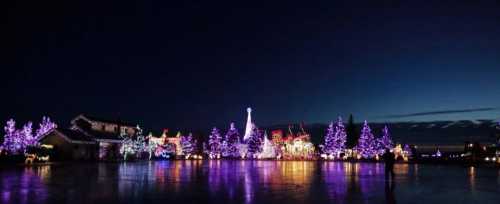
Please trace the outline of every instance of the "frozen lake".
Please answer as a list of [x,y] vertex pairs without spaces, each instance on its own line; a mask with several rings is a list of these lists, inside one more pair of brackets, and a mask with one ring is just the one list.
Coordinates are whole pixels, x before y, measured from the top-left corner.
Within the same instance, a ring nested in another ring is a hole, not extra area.
[[427,165],[419,164],[396,164],[396,180],[392,183],[384,181],[384,164],[365,163],[321,162],[299,161],[158,161],[152,162],[107,163],[96,164],[90,163],[59,164],[30,167],[4,167],[0,169],[0,203],[95,203],[215,203],[219,204],[236,203],[271,203],[275,204],[294,203],[447,203],[500,203],[500,169],[495,168]]

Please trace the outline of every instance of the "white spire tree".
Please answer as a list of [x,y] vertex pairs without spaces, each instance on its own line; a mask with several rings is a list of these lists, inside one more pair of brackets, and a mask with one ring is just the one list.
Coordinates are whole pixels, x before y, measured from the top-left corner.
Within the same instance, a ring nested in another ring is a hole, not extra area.
[[246,124],[245,133],[243,139],[244,142],[249,138],[252,132],[253,126],[251,115],[252,110],[249,106],[247,109],[247,120]]
[[260,153],[260,158],[265,159],[271,159],[276,158],[276,150],[274,144],[268,139],[267,130],[264,134],[264,141],[262,149],[262,153]]

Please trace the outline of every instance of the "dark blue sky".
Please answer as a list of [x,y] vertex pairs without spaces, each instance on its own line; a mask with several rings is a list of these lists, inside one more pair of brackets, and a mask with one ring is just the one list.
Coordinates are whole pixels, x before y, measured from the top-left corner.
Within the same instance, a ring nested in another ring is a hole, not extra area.
[[[3,107],[0,114],[2,120],[13,117],[23,122],[28,119],[37,120],[47,114],[60,123],[67,123],[70,118],[81,113],[140,122],[147,127],[158,129],[165,127],[204,128],[236,121],[243,127],[246,106],[254,107],[254,116],[258,124],[268,125],[302,121],[309,122],[326,122],[342,115],[354,114],[356,120],[368,119],[372,121],[443,120],[486,118],[493,119],[500,118],[500,53],[500,6],[494,1],[467,3],[441,1],[435,4],[421,3],[360,3],[352,4],[328,1],[322,3],[264,2],[139,1],[116,0],[112,1],[41,1],[5,3],[9,11],[2,41],[2,59]],[[451,114],[425,114],[408,117],[391,117],[397,115],[448,110],[466,110]]]

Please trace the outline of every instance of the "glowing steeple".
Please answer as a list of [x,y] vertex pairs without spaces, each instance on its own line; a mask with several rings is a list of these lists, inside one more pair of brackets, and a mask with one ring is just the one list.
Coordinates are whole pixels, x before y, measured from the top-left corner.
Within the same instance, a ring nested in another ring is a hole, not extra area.
[[253,128],[253,122],[252,124],[251,114],[252,110],[249,106],[247,109],[248,116],[247,114],[247,120],[245,132],[243,140],[244,140],[244,141],[248,139],[250,135]]

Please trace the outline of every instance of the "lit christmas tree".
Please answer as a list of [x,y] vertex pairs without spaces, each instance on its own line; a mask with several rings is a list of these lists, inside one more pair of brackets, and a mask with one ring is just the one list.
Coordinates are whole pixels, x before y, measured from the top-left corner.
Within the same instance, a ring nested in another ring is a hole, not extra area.
[[147,137],[147,145],[146,149],[149,154],[149,159],[152,159],[155,154],[156,150],[159,148],[160,144],[159,144],[155,142],[154,143],[152,139],[153,137],[153,133],[152,135],[151,131]]
[[268,139],[268,136],[266,131],[264,134],[264,141],[262,149],[262,153],[260,154],[260,158],[267,159],[272,159],[276,158],[276,152],[274,144]]
[[339,117],[337,123],[335,130],[335,134],[334,139],[335,143],[334,148],[334,153],[335,153],[337,157],[339,157],[341,153],[345,151],[346,146],[346,142],[347,138],[346,130],[341,117]]
[[235,127],[235,123],[230,123],[230,128],[225,135],[225,139],[222,144],[222,156],[228,158],[239,158],[240,156],[239,148],[240,144],[240,135],[238,131]]
[[4,128],[5,132],[4,141],[2,147],[6,151],[11,154],[20,154],[24,153],[24,149],[26,145],[25,142],[24,138],[22,138],[23,134],[20,134],[20,132],[16,130],[15,123],[14,119],[9,119],[11,120],[7,121],[6,125]]
[[219,158],[221,154],[221,149],[222,143],[221,145],[222,139],[222,137],[218,129],[214,127],[209,137],[208,146],[207,151],[208,149],[208,154],[211,159]]
[[35,137],[37,139],[38,139],[45,134],[53,129],[57,128],[57,126],[55,123],[51,122],[50,118],[45,116],[42,118],[42,122],[39,125],[39,127],[36,132]]
[[221,157],[227,157],[226,152],[227,154],[228,144],[227,142],[226,139],[224,139],[221,144],[220,151],[221,149]]
[[411,145],[405,144],[403,148],[403,154],[408,158],[410,158],[412,155],[412,150],[410,146]]
[[195,145],[196,145],[192,135],[191,133],[187,136],[181,136],[180,142],[182,150],[183,156],[184,154],[186,158],[188,158],[194,153],[195,149]]
[[365,120],[358,143],[357,147],[356,148],[357,152],[361,157],[366,158],[374,158],[377,152],[376,149],[376,143],[374,139],[374,137],[368,124],[366,120]]
[[36,139],[33,135],[32,123],[30,120],[28,123],[24,125],[22,130],[21,131],[22,137],[25,141],[25,144],[24,149],[26,149],[28,145],[29,146],[34,146],[37,144],[37,140]]
[[121,145],[120,148],[120,153],[123,157],[124,161],[125,159],[126,161],[128,156],[132,156],[136,154],[135,143],[135,142],[132,137],[131,137],[124,132],[123,131],[120,135],[120,136],[123,140]]
[[336,152],[334,151],[336,150],[335,145],[335,128],[333,122],[331,122],[328,127],[326,134],[324,138],[324,143],[321,147],[323,154],[325,154],[329,156],[334,156]]
[[146,141],[145,137],[143,134],[143,130],[138,126],[137,125],[137,130],[134,142],[134,148],[136,153],[138,157],[142,156],[142,153],[148,152],[148,145]]
[[250,158],[257,158],[258,154],[262,151],[262,144],[261,133],[259,129],[258,129],[254,124],[250,135],[246,142],[247,144],[247,157]]
[[135,150],[134,146],[135,144],[134,140],[130,137],[125,137],[123,140],[123,141],[120,148],[120,154],[123,155],[123,159],[126,160],[127,160],[127,157],[130,156],[135,155]]
[[123,139],[122,146],[121,144],[120,151],[120,155],[121,153],[126,161],[129,156],[133,156],[140,159],[144,152],[145,153],[149,153],[149,146],[143,134],[143,130],[138,126],[136,128],[136,135],[133,137],[131,137],[124,132],[120,135]]
[[382,131],[382,137],[377,140],[378,142],[377,152],[380,156],[381,155],[385,152],[385,149],[390,149],[390,150],[394,148],[394,145],[391,138],[387,125],[384,127]]

